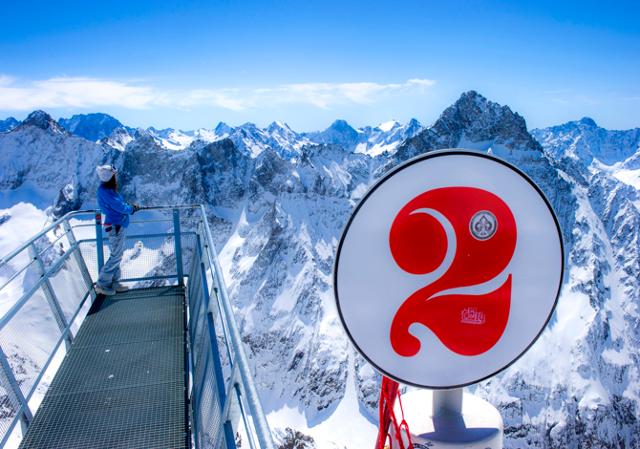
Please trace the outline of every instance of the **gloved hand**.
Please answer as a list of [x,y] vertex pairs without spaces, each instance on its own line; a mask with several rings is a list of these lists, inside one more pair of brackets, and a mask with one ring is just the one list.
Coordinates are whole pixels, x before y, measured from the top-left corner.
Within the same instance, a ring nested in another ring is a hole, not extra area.
[[133,203],[132,205],[133,209],[132,215],[133,214],[140,210],[142,208],[137,204]]

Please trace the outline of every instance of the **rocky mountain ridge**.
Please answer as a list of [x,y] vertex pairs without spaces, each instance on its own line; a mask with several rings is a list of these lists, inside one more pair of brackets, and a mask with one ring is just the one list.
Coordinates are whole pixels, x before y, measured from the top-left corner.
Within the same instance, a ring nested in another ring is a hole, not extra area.
[[102,113],[92,113],[90,114],[78,114],[66,119],[61,117],[58,121],[59,125],[69,132],[73,134],[91,141],[96,141],[110,136],[116,129],[123,128],[132,132],[133,129],[126,127],[119,121],[110,115]]
[[0,120],[0,132],[7,132],[11,130],[17,126],[20,122],[13,117],[9,117],[3,120]]
[[[614,159],[632,171],[637,150],[632,137],[611,137],[579,126],[528,132],[523,118],[506,106],[498,105],[474,92],[467,92],[432,125],[403,140],[392,150],[374,154],[345,146],[357,136],[341,122],[323,137],[327,143],[299,145],[283,124],[274,123],[268,134],[283,139],[254,152],[238,138],[259,141],[259,128],[216,127],[225,137],[215,141],[191,144],[179,152],[166,149],[151,132],[142,132],[118,148],[103,140],[98,144],[60,131],[40,116],[0,136],[1,190],[17,190],[33,185],[45,190],[53,203],[66,186],[72,185],[72,201],[57,201],[55,214],[90,204],[97,185],[92,167],[107,160],[120,168],[124,195],[142,204],[206,203],[225,275],[256,376],[257,384],[273,428],[291,427],[278,416],[284,410],[293,410],[304,418],[305,426],[295,430],[312,436],[320,447],[349,447],[349,441],[330,441],[313,432],[331,419],[344,401],[358,401],[361,413],[350,425],[358,430],[358,422],[374,421],[379,377],[351,347],[337,317],[331,288],[333,259],[342,227],[368,187],[388,170],[416,155],[442,148],[463,147],[496,155],[517,166],[538,183],[553,205],[564,232],[567,261],[565,283],[556,313],[542,337],[526,355],[504,372],[473,389],[501,409],[505,422],[505,445],[510,448],[613,448],[638,447],[640,316],[638,311],[639,227],[638,189],[616,177]],[[571,143],[591,135],[602,139],[590,143],[592,158],[569,156],[586,152]],[[388,132],[398,127],[391,124],[383,128]]]
[[[349,151],[365,153],[375,156],[386,151],[391,152],[404,140],[415,135],[422,129],[422,125],[415,119],[411,119],[406,125],[392,120],[374,127],[352,128],[345,120],[337,120],[323,131],[300,133],[293,130],[284,122],[275,121],[263,129],[252,123],[247,123],[233,128],[222,121],[213,129],[180,130],[172,128],[158,129],[151,127],[145,129],[126,126],[112,116],[102,113],[76,114],[70,118],[60,118],[57,124],[70,133],[94,142],[99,142],[123,151],[126,144],[144,135],[150,135],[161,147],[172,150],[183,150],[192,145],[200,146],[229,137],[238,148],[255,157],[267,148],[273,149],[288,157],[296,157],[300,155],[300,150],[304,145],[325,144],[338,145]],[[20,122],[10,117],[0,123],[0,132],[8,131],[16,127]]]

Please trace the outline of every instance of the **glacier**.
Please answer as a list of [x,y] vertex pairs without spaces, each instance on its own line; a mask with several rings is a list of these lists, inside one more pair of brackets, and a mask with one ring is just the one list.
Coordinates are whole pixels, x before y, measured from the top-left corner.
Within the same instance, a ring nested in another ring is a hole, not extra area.
[[76,129],[84,129],[85,138],[39,111],[0,135],[0,215],[8,216],[0,227],[2,237],[21,210],[15,205],[26,201],[53,218],[75,209],[93,207],[97,180],[92,169],[99,163],[114,163],[121,172],[122,195],[141,204],[206,204],[229,290],[249,354],[263,404],[276,438],[283,447],[296,441],[304,447],[335,448],[373,446],[380,375],[351,347],[338,318],[331,287],[333,260],[338,240],[350,213],[372,183],[390,169],[419,154],[443,148],[462,147],[497,155],[519,167],[541,187],[556,211],[564,234],[566,255],[564,284],[556,311],[548,327],[531,350],[504,372],[469,389],[498,407],[505,421],[505,446],[509,448],[640,448],[640,319],[638,307],[639,244],[640,130],[610,131],[599,127],[591,118],[530,132],[522,116],[471,91],[465,93],[427,128],[414,120],[404,125],[391,120],[375,127],[354,128],[340,119],[323,131],[299,134],[280,121],[261,129],[252,123],[234,127],[221,123],[212,130],[135,129],[98,119],[92,132],[76,117]]

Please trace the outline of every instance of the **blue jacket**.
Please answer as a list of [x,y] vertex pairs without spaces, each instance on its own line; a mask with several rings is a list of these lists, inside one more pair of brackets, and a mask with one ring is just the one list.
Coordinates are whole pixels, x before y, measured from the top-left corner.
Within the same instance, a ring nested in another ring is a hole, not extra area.
[[120,225],[126,228],[129,224],[129,214],[133,214],[133,207],[124,201],[121,195],[117,192],[111,189],[106,188],[101,184],[97,191],[97,201],[100,208],[105,216],[103,222],[103,224]]

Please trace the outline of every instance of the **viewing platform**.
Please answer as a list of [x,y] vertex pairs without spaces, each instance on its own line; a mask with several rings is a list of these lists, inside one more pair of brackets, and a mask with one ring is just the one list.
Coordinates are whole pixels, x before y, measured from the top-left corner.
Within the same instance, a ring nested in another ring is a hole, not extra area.
[[151,207],[137,213],[126,235],[121,282],[131,289],[112,296],[97,295],[94,286],[100,268],[108,258],[99,211],[77,211],[63,216],[0,261],[0,448],[39,449],[127,449],[228,448],[273,449],[272,437],[263,412],[223,280],[204,206]]

